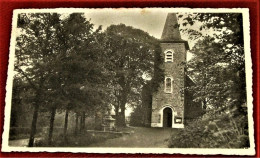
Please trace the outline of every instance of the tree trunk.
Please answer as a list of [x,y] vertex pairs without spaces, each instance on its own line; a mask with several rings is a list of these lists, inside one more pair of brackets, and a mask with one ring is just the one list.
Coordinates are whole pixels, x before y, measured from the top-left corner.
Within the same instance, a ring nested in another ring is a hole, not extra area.
[[63,134],[64,132],[64,139],[66,142],[67,138],[67,132],[68,122],[68,118],[69,112],[68,107],[66,110],[65,117],[64,130]]
[[38,90],[37,93],[35,97],[35,101],[34,110],[32,122],[31,127],[30,136],[28,145],[29,147],[33,147],[34,145],[34,138],[36,133],[37,123],[39,108],[39,103],[40,93]]
[[120,91],[119,90],[115,90],[114,93],[115,97],[116,95],[115,102],[115,106],[114,104],[115,110],[115,125],[118,126],[119,124],[118,120],[119,122],[119,114],[120,100]]
[[118,120],[119,124],[118,125],[122,127],[126,127],[125,116],[125,111],[126,107],[125,107],[127,102],[127,98],[129,93],[131,89],[131,88],[129,83],[131,83],[125,80],[127,79],[123,77],[121,81],[119,81],[120,86],[122,87],[122,91],[120,93],[120,100],[119,98],[121,113],[120,111],[119,122]]
[[48,143],[50,146],[52,142],[53,130],[54,123],[56,111],[56,107],[53,107],[51,110],[50,124],[49,128]]
[[80,120],[79,125],[79,132],[82,133],[82,115],[79,116],[80,119],[78,120]]
[[75,123],[76,121],[75,126],[75,135],[79,134],[78,133],[78,120],[79,116],[77,112],[76,114],[76,118]]
[[121,111],[119,116],[118,125],[122,127],[125,127],[126,126],[125,117],[125,111],[126,107],[125,109],[127,99],[125,94],[124,96],[123,94],[122,99],[120,106]]
[[82,133],[84,133],[85,129],[85,111],[83,111],[82,114]]
[[39,105],[37,102],[34,109],[32,124],[31,123],[31,128],[29,142],[28,146],[31,147],[33,147],[34,143],[34,137],[36,133],[36,126],[38,117]]
[[120,119],[120,126],[122,127],[126,127],[125,113],[125,106],[123,106],[121,107],[121,111],[120,116],[121,114]]
[[116,126],[120,125],[119,124],[119,105],[118,105],[116,106],[115,107],[115,112]]
[[102,130],[102,118],[100,112],[95,112],[95,130]]

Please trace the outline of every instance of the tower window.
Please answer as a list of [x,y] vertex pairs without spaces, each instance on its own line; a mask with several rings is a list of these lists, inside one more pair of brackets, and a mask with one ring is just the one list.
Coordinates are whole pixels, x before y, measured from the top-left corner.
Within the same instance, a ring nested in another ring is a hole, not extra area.
[[172,79],[169,77],[168,76],[165,80],[165,92],[168,93],[172,93]]
[[171,51],[166,51],[165,54],[165,62],[173,62],[173,52]]

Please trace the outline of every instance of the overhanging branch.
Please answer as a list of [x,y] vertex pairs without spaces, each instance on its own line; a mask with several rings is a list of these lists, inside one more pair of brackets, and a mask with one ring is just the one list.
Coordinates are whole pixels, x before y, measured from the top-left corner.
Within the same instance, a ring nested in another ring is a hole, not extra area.
[[23,75],[27,80],[32,87],[37,90],[38,90],[38,87],[31,81],[31,77],[30,79],[27,74],[21,69],[17,66],[15,66],[15,69],[17,69],[19,73]]

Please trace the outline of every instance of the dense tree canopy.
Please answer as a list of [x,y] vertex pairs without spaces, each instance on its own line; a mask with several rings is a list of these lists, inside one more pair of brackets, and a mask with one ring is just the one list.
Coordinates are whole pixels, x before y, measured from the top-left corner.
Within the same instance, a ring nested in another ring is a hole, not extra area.
[[[46,112],[50,114],[49,120],[48,143],[51,144],[54,127],[55,116],[57,112],[64,112],[64,141],[67,141],[67,133],[69,113],[71,112],[76,113],[75,131],[79,130],[84,131],[86,115],[90,116],[94,116],[97,111],[104,111],[108,105],[114,105],[122,125],[125,125],[125,111],[127,102],[135,105],[140,104],[140,94],[142,85],[146,82],[145,76],[151,76],[153,72],[153,61],[156,39],[141,30],[123,25],[113,25],[107,28],[106,32],[101,32],[101,27],[95,30],[93,28],[93,24],[84,17],[84,14],[75,13],[65,16],[55,13],[33,13],[31,14],[19,14],[18,25],[20,33],[17,37],[15,71],[16,71],[15,82],[15,96],[13,99],[13,113],[12,117],[14,118],[19,106],[25,106],[25,101],[30,99],[33,100],[28,106],[32,105],[33,109],[33,114],[29,146],[33,146],[34,142],[34,138],[37,130],[37,122],[39,113]],[[22,89],[26,89],[29,94],[25,93]],[[121,110],[119,116],[119,109]]]
[[[125,111],[127,103],[136,104],[140,104],[140,94],[142,85],[145,84],[146,79],[145,79],[144,75],[151,76],[153,71],[153,61],[155,49],[156,39],[152,37],[147,33],[141,30],[120,24],[121,25],[112,25],[105,30],[106,38],[105,44],[106,46],[106,53],[107,57],[110,61],[108,66],[113,74],[113,80],[111,80],[111,85],[114,87],[117,104],[115,104],[116,113],[119,117],[118,120],[121,120],[121,123],[117,122],[120,124],[125,125]],[[119,108],[121,112],[119,116]]]
[[[196,13],[192,14],[178,15],[183,20],[182,27],[183,27],[182,31],[189,34],[190,39],[197,41],[190,52],[193,54],[193,58],[188,62],[187,67],[188,73],[195,83],[195,85],[187,88],[194,92],[194,101],[203,102],[206,109],[207,109],[202,119],[187,125],[185,129],[181,131],[178,135],[172,137],[169,146],[172,147],[203,147],[226,148],[244,148],[249,146],[248,127],[247,121],[246,100],[245,62],[244,53],[242,14],[236,13]],[[195,25],[200,26],[199,29],[190,29]]]
[[[244,45],[243,40],[242,14],[236,13],[198,13],[194,14],[178,15],[184,22],[180,25],[184,25],[183,32],[190,33],[190,39],[199,39],[191,51],[194,57],[188,64],[188,72],[197,84],[196,88],[197,94],[197,100],[207,102],[209,106],[219,108],[217,107],[233,105],[240,106],[246,101],[245,74]],[[193,30],[188,28],[189,25],[195,25],[199,23],[200,25],[199,30]]]
[[62,111],[66,110],[64,132],[66,136],[69,109],[76,112],[81,111],[83,116],[90,109],[94,109],[95,105],[102,106],[106,100],[101,98],[105,95],[106,91],[105,85],[107,81],[106,76],[107,73],[103,64],[104,58],[102,58],[102,49],[99,43],[100,33],[100,28],[93,32],[93,24],[84,18],[83,14],[71,14],[67,17],[61,19],[59,14],[41,13],[43,14],[23,14],[19,15],[18,25],[20,28],[21,33],[17,40],[15,70],[18,72],[16,76],[19,80],[20,76],[26,82],[28,82],[30,88],[35,92],[30,95],[37,101],[34,101],[34,115],[32,124],[30,142],[29,146],[33,145],[39,109],[44,109],[51,112],[50,122],[49,141],[51,141],[53,126],[56,110]]

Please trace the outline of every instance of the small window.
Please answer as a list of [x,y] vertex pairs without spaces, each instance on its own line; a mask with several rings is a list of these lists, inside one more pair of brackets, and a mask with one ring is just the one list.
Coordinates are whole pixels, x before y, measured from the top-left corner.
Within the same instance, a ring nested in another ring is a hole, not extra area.
[[167,51],[165,54],[165,62],[173,62],[173,52],[171,51]]
[[172,91],[172,79],[169,77],[168,76],[165,80],[165,92],[167,93],[171,93]]

